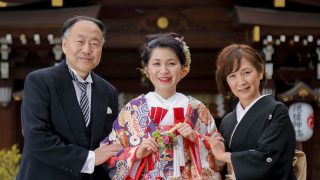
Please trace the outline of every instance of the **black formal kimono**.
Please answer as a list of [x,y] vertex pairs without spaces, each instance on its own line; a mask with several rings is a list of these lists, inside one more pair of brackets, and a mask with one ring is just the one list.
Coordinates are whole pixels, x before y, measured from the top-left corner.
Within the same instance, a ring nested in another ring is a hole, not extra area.
[[92,92],[91,99],[91,116],[89,126],[86,127],[84,118],[77,99],[73,83],[66,62],[62,62],[58,66],[37,70],[29,74],[26,78],[24,90],[24,96],[21,109],[22,113],[21,119],[24,138],[24,146],[17,180],[58,180],[109,179],[108,174],[102,166],[96,166],[93,174],[86,174],[81,172],[88,155],[89,150],[95,150],[103,139],[111,132],[112,124],[118,113],[118,98],[116,89],[106,81],[91,71],[92,83],[91,87]]
[[225,116],[221,123],[220,131],[225,140],[226,151],[231,152],[231,159],[235,175],[237,180],[264,180],[287,180],[296,179],[293,169],[293,162],[295,147],[295,132],[288,113],[286,106],[280,102],[274,100],[274,99],[271,95],[267,95],[258,100],[246,113],[237,126],[237,119],[236,110]]

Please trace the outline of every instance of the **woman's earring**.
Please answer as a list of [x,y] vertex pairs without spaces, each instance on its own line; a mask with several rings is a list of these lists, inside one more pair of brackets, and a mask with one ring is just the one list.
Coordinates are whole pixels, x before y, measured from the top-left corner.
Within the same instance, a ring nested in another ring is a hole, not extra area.
[[145,74],[147,78],[149,78],[149,74],[146,72]]

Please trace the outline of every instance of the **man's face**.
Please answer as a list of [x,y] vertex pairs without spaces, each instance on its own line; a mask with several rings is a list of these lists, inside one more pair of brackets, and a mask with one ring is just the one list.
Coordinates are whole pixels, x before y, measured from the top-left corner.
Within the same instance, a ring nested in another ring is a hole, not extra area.
[[67,63],[74,70],[84,79],[86,78],[89,72],[93,69],[100,63],[103,44],[103,35],[101,31],[97,25],[93,22],[84,20],[80,20],[73,25],[67,32],[63,38],[62,45],[63,51],[66,57]]

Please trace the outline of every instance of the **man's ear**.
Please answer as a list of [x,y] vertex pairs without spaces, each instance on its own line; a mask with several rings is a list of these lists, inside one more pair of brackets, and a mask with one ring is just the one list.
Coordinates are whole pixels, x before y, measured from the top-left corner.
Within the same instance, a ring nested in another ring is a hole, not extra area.
[[67,43],[65,38],[62,38],[62,49],[65,54],[65,48],[67,47]]

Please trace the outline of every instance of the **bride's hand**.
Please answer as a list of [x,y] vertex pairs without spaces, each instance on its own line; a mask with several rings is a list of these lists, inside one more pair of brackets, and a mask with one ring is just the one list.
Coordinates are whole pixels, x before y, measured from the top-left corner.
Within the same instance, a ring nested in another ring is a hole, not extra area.
[[196,133],[191,127],[188,123],[178,123],[176,126],[176,130],[185,138],[191,141],[191,142],[195,142],[196,140],[197,135]]
[[137,160],[138,159],[141,159],[145,157],[146,157],[153,152],[157,152],[159,147],[158,145],[153,138],[147,138],[149,139],[144,139],[138,148],[136,155]]

